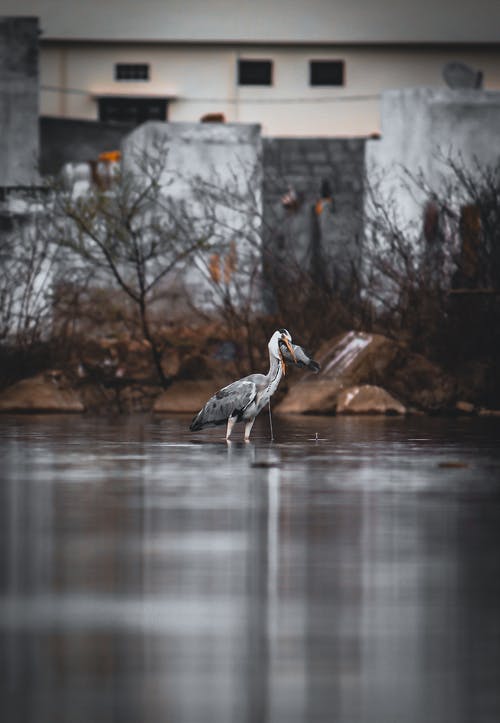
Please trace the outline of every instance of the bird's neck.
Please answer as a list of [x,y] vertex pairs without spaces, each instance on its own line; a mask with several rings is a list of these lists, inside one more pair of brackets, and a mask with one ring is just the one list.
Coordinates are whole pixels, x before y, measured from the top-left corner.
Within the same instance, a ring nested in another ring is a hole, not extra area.
[[283,369],[281,361],[276,358],[275,356],[270,354],[270,364],[269,371],[267,375],[268,383],[268,387],[270,388],[271,394],[275,391],[281,379],[283,373]]

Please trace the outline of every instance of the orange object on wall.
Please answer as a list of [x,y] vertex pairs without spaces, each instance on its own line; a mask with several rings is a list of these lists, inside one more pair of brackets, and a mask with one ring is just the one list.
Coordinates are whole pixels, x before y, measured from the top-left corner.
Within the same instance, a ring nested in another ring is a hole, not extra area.
[[98,157],[98,161],[117,162],[121,160],[121,151],[117,150],[113,151],[108,151],[100,153]]

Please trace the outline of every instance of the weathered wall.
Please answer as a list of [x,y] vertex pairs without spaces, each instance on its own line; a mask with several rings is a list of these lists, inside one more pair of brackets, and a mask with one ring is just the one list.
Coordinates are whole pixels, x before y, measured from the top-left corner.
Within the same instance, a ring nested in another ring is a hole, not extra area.
[[58,172],[65,163],[75,163],[86,162],[97,159],[100,153],[120,149],[123,139],[131,131],[133,127],[101,123],[96,121],[76,120],[67,118],[49,117],[40,117],[40,173],[45,174],[53,174]]
[[[133,157],[146,153],[164,157],[165,162],[160,178],[166,197],[177,202],[177,213],[184,209],[187,215],[184,225],[188,224],[192,238],[207,238],[207,249],[189,258],[177,280],[182,279],[187,299],[196,306],[207,309],[222,304],[225,295],[238,305],[252,298],[256,305],[261,297],[260,281],[261,249],[258,223],[261,217],[262,157],[262,144],[259,125],[244,124],[196,123],[171,123],[149,122],[134,130],[123,144],[123,160],[125,173],[138,168]],[[220,282],[214,283],[217,274],[213,272],[216,253],[221,274]]]
[[364,139],[321,138],[283,139],[264,139],[263,169],[264,181],[264,231],[265,245],[283,266],[283,275],[305,272],[337,291],[342,292],[350,283],[351,264],[356,263],[359,256],[363,225]]
[[419,205],[424,200],[420,193],[411,192],[401,184],[402,167],[416,175],[421,170],[437,191],[443,189],[450,172],[442,158],[448,156],[457,161],[461,156],[464,163],[472,168],[476,160],[482,166],[498,162],[500,155],[500,93],[477,90],[460,90],[425,88],[390,90],[382,95],[382,137],[378,140],[368,140],[366,146],[366,161],[368,178],[379,184],[381,193],[386,196],[393,194],[402,223],[407,222],[420,214]]
[[37,176],[36,169],[38,158],[38,21],[34,18],[0,17],[0,186],[26,186],[36,182]]

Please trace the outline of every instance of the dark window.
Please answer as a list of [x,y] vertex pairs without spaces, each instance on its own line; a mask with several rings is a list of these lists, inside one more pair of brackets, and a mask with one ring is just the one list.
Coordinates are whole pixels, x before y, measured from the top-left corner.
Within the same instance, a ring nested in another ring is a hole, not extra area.
[[149,64],[115,64],[115,80],[122,81],[145,81],[149,80]]
[[310,86],[340,86],[344,85],[344,62],[339,60],[333,61],[320,60],[316,61],[310,61]]
[[167,118],[167,100],[163,98],[119,97],[106,96],[98,99],[99,111],[99,121],[121,123],[132,125],[139,125],[150,120],[165,121]]
[[272,62],[268,60],[238,60],[238,85],[262,85],[267,86],[272,84]]

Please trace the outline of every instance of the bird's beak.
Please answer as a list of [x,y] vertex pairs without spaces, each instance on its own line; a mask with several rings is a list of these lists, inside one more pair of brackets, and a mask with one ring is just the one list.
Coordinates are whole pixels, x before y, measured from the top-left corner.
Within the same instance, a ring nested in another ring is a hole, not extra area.
[[291,355],[294,362],[298,362],[297,361],[293,348],[290,343],[286,337],[282,337],[282,339],[281,339],[287,347]]

